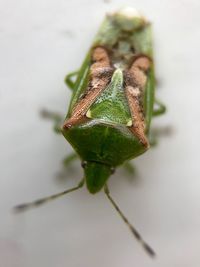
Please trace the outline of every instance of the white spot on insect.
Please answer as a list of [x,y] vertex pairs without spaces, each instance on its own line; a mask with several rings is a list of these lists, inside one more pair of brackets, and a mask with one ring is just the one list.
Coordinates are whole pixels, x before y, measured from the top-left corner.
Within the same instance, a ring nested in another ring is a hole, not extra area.
[[129,120],[126,125],[126,126],[131,127],[133,125],[132,120]]
[[121,15],[123,15],[130,19],[134,17],[143,18],[142,14],[137,10],[135,8],[129,7],[125,7],[121,9],[118,13]]
[[127,85],[127,89],[133,97],[139,97],[140,95],[140,89],[136,87],[128,86]]
[[91,118],[92,118],[91,112],[90,109],[89,109],[86,114],[86,117]]
[[121,62],[115,62],[113,65],[116,69],[121,67]]

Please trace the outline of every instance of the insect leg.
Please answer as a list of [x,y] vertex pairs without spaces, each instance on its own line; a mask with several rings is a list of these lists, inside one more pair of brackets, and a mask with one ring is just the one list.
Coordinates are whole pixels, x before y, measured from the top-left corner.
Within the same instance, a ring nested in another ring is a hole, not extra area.
[[63,159],[62,162],[63,165],[61,169],[57,172],[56,177],[57,182],[61,182],[63,183],[64,181],[65,183],[68,178],[69,169],[71,171],[74,169],[70,169],[72,162],[76,160],[77,159],[79,159],[78,155],[76,153],[72,152]]
[[72,78],[73,77],[78,75],[79,71],[80,70],[72,72],[68,74],[67,74],[65,78],[65,82],[70,89],[73,90],[74,88],[75,83]]
[[161,137],[168,137],[172,135],[173,133],[173,129],[169,124],[168,126],[162,127],[156,127],[152,128],[149,134],[149,142],[151,146],[156,146],[158,142],[156,141]]
[[60,197],[69,193],[77,190],[81,188],[84,184],[84,179],[82,179],[77,186],[70,189],[64,191],[57,194],[52,195],[44,198],[39,199],[35,201],[18,205],[14,207],[14,211],[18,212],[22,212],[28,210],[28,209],[37,207],[46,203],[50,201]]
[[155,256],[155,252],[153,250],[142,238],[138,231],[130,224],[128,220],[122,212],[118,206],[114,201],[110,195],[109,189],[108,189],[107,185],[105,185],[104,190],[105,193],[108,198],[118,213],[121,217],[122,219],[129,228],[134,236],[148,254],[149,256],[153,257]]
[[164,114],[166,111],[166,106],[160,101],[156,99],[155,100],[156,105],[157,103],[158,108],[154,109],[153,112],[153,116],[158,116]]
[[54,112],[49,111],[45,109],[44,109],[42,110],[41,110],[40,114],[42,118],[48,119],[53,121],[54,123],[54,131],[57,133],[61,133],[61,129],[60,125],[62,124],[64,116],[61,115],[61,114]]
[[158,142],[158,139],[156,135],[155,135],[151,132],[149,135],[149,143],[151,147],[153,147],[157,146]]
[[136,172],[135,168],[131,162],[127,161],[123,164],[124,169],[129,173],[129,174],[134,175]]
[[68,166],[71,162],[78,158],[78,155],[75,153],[73,152],[69,154],[69,155],[64,158],[63,162],[64,166]]

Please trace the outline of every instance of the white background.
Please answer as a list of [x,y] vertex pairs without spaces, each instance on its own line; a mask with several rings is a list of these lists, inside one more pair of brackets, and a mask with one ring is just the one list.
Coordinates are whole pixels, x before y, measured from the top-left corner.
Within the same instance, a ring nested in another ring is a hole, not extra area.
[[[111,2],[92,0],[73,1],[61,0],[0,0],[0,189],[0,267],[83,267],[122,267],[150,267],[200,267],[200,175],[199,148],[200,127],[199,123],[200,111],[200,75],[199,71],[200,53],[200,2],[196,0],[170,0],[157,1],[141,0],[123,1],[111,0]],[[12,214],[11,208],[16,204],[61,191],[76,184],[83,174],[78,161],[72,165],[65,180],[55,178],[62,167],[61,160],[71,149],[62,136],[57,136],[53,133],[51,122],[42,120],[39,116],[39,110],[45,107],[65,114],[71,94],[64,84],[63,80],[66,73],[75,70],[79,67],[106,12],[118,9],[125,4],[138,8],[152,21],[154,26],[156,71],[160,87],[157,94],[167,104],[168,110],[166,115],[155,120],[159,126],[172,125],[173,135],[160,139],[159,146],[134,161],[139,173],[132,183],[121,168],[109,181],[112,195],[124,212],[137,227],[145,238],[157,252],[156,260],[149,259],[118,216],[102,192],[94,196],[89,194],[85,188],[42,207],[17,216]]]

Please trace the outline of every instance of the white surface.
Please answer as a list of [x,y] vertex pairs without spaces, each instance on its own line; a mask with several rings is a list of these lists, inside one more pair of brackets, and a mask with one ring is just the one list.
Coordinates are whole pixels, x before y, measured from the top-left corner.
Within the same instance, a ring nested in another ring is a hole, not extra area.
[[[133,266],[178,267],[200,267],[200,182],[199,145],[200,127],[199,123],[200,109],[200,79],[199,70],[200,48],[200,2],[196,0],[151,1],[145,0],[104,2],[99,0],[66,1],[46,0],[41,1],[37,0],[0,0],[0,120],[1,124],[0,137],[1,146],[0,161],[1,165],[0,172],[0,267],[7,267],[83,267]],[[157,75],[162,87],[158,94],[168,107],[167,115],[156,120],[158,125],[171,124],[174,128],[173,137],[161,139],[158,147],[135,160],[139,174],[138,179],[130,183],[121,169],[109,181],[112,194],[124,212],[156,251],[159,257],[154,261],[148,258],[128,230],[106,199],[103,193],[92,196],[84,189],[20,216],[15,216],[10,212],[13,205],[57,192],[76,184],[82,174],[79,163],[73,165],[74,173],[68,173],[70,177],[61,183],[56,183],[55,175],[61,168],[61,160],[71,149],[62,137],[54,135],[51,122],[42,121],[38,115],[39,110],[44,107],[65,113],[71,95],[62,81],[66,73],[79,67],[106,11],[116,10],[125,4],[134,6],[143,12],[154,24],[156,67]]]

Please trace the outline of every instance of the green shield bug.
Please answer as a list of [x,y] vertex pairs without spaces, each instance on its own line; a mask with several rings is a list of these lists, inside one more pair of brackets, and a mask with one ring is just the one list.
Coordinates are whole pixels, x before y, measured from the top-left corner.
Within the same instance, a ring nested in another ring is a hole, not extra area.
[[[151,28],[151,24],[142,16],[137,12],[131,8],[126,8],[115,13],[106,16],[82,65],[78,71],[71,73],[66,76],[66,82],[72,91],[72,96],[68,113],[61,128],[60,125],[62,118],[56,114],[45,112],[44,116],[54,119],[55,123],[55,129],[58,133],[62,133],[66,140],[70,143],[81,160],[84,173],[83,178],[77,186],[55,195],[51,196],[29,203],[16,206],[16,211],[23,211],[31,207],[35,207],[80,188],[86,183],[89,192],[93,194],[98,192],[103,188],[106,195],[114,207],[133,234],[150,256],[154,256],[155,254],[151,247],[144,241],[139,233],[129,222],[112,198],[107,185],[107,181],[110,176],[118,166],[129,160],[139,156],[147,151],[150,147],[151,121],[152,117],[165,113],[165,106],[155,99],[154,93],[155,81],[152,49]],[[76,157],[71,154],[65,161],[66,164]]]

